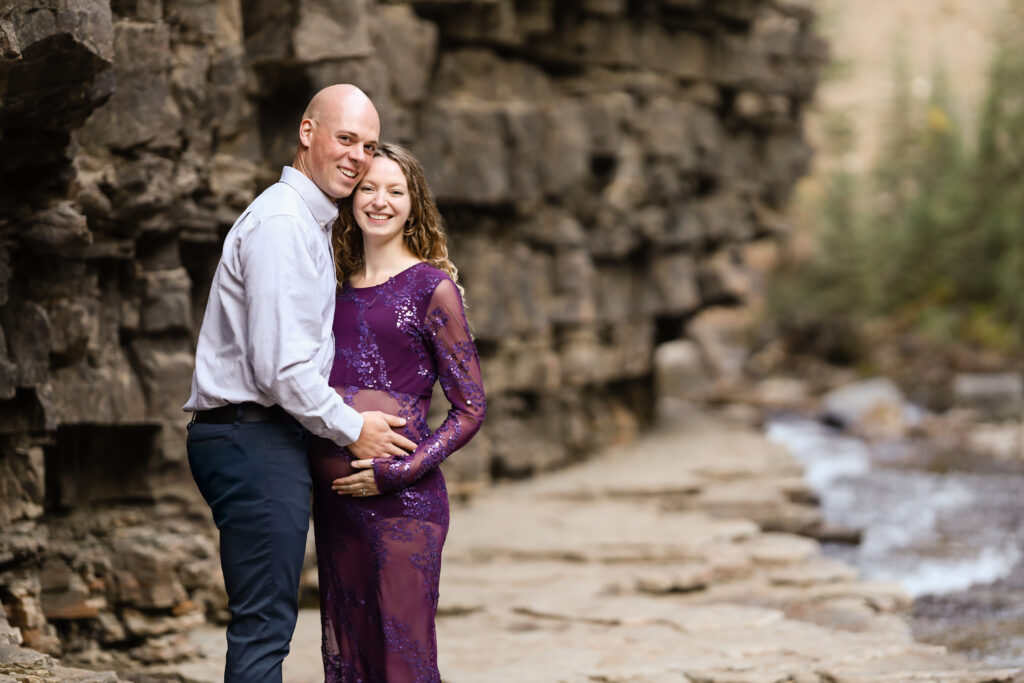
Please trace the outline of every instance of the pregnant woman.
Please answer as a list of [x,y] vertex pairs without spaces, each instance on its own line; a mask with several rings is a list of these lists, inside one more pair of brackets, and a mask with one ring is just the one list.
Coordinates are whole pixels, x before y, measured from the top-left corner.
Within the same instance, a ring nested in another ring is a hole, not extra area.
[[[322,438],[311,443],[310,458],[314,481],[314,513],[323,636],[322,648],[326,680],[367,683],[439,682],[435,626],[442,549],[449,525],[449,504],[440,462],[471,439],[485,417],[485,402],[478,356],[467,323],[455,266],[449,261],[443,223],[417,160],[401,146],[382,144],[361,183],[343,205],[334,232],[339,286],[334,326],[337,350],[329,384],[357,411],[377,410],[407,418],[402,433],[419,445],[411,454],[394,447],[393,456],[357,461],[347,449]],[[432,431],[426,421],[433,386],[438,380],[451,407],[443,423]]]

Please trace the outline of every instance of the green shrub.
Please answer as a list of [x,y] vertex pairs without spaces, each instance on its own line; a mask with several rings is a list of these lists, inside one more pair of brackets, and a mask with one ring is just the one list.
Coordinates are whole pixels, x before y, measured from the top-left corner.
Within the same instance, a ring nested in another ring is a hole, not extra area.
[[[1024,350],[1024,60],[1024,0],[1012,0],[1000,25],[976,142],[967,146],[954,114],[955,102],[941,65],[936,68],[929,97],[924,101],[913,98],[905,59],[896,57],[893,99],[883,128],[888,132],[874,169],[866,176],[841,167],[826,176],[816,211],[820,224],[817,256],[780,273],[769,301],[782,327],[839,319],[862,323],[876,319],[888,320],[941,341],[963,341],[1007,353]],[[826,140],[831,157],[840,158],[856,144],[847,121],[841,115],[828,122]]]

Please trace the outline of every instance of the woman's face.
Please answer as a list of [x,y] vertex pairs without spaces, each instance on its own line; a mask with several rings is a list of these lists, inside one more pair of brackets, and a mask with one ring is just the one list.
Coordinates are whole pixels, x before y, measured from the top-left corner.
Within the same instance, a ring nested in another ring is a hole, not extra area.
[[387,239],[396,235],[400,235],[411,212],[411,200],[406,179],[401,169],[397,163],[385,157],[375,157],[353,196],[353,208],[355,219],[366,237]]

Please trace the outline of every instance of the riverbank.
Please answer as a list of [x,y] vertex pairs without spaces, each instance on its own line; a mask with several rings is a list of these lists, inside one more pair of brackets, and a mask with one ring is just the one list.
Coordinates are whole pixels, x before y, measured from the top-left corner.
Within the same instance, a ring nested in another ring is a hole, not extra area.
[[[821,514],[794,458],[748,425],[707,414],[695,414],[628,445],[563,471],[489,490],[455,509],[445,555],[438,626],[441,670],[447,683],[557,682],[766,681],[1019,681],[1017,670],[988,667],[913,640],[905,616],[912,601],[897,584],[860,580],[852,568],[823,556],[817,542],[792,530],[821,530]],[[288,683],[321,681],[317,613],[304,609],[285,671]],[[180,680],[199,682],[220,680],[223,631],[205,627],[190,634],[207,658],[173,667]]]

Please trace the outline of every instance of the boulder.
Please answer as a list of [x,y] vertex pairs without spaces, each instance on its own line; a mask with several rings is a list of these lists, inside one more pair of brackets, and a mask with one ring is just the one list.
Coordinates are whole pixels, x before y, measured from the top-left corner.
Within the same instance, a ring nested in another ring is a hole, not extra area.
[[738,308],[720,306],[704,309],[687,324],[687,335],[697,343],[704,362],[721,386],[732,385],[742,381],[744,367],[749,353],[748,346],[748,338],[751,322],[749,312]]
[[760,381],[754,386],[751,397],[757,404],[769,409],[780,410],[797,410],[807,407],[810,397],[810,390],[807,382],[798,378],[786,377],[770,377]]
[[688,339],[678,339],[658,345],[654,352],[653,366],[655,393],[660,415],[673,413],[673,407],[690,402],[698,402],[704,399],[714,380],[705,364],[700,348],[696,342]]
[[1013,422],[972,424],[967,427],[966,440],[966,446],[969,452],[1004,461],[1024,462],[1024,426],[1018,420]]
[[1020,415],[1024,407],[1024,375],[1017,372],[992,372],[988,373],[959,373],[953,377],[953,394],[954,402],[957,406],[979,410],[985,415],[994,418],[1003,418]]
[[896,384],[884,376],[845,385],[832,390],[822,398],[821,412],[824,419],[852,432],[864,436],[874,438],[894,438],[904,435],[906,428],[906,403],[903,393]]

